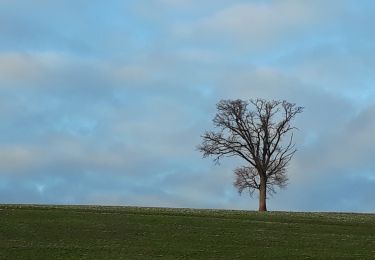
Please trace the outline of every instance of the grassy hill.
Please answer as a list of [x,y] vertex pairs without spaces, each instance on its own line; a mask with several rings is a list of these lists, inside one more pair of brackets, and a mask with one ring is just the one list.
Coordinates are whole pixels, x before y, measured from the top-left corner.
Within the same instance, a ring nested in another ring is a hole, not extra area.
[[162,259],[249,259],[253,258],[266,259],[356,259],[375,259],[375,214],[305,213],[271,212],[263,213],[246,211],[177,209],[161,208],[114,207],[75,206],[38,206],[16,205],[0,205],[0,259]]

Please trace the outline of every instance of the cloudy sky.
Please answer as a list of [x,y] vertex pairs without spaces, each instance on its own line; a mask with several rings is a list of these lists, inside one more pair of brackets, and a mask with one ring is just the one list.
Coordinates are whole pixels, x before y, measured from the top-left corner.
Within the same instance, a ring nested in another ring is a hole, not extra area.
[[270,210],[375,212],[375,14],[375,1],[335,0],[330,1],[268,0],[239,1],[229,0],[189,0],[107,1],[82,0],[47,1],[0,0],[0,203],[92,204],[247,209],[257,209],[257,199],[239,195],[232,184],[234,179],[232,170],[243,162],[229,158],[216,165],[209,159],[203,159],[196,149],[201,140],[200,135],[211,128],[216,104],[220,99],[248,98],[284,99],[305,107],[305,111],[294,121],[298,129],[295,136],[298,151],[289,167],[289,186],[267,201]]

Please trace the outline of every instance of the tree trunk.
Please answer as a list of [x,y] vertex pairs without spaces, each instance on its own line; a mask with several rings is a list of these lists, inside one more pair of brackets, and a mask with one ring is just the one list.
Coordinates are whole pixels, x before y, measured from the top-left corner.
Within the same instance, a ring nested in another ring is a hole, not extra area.
[[267,211],[266,202],[266,180],[265,178],[261,176],[260,180],[259,193],[259,211],[262,212]]

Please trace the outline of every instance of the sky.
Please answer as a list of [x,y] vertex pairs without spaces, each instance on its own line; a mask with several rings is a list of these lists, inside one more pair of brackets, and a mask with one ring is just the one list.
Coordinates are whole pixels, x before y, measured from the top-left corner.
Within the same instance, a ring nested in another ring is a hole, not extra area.
[[363,0],[306,0],[255,0],[251,1],[221,0],[163,0],[133,1],[63,0],[59,1],[39,0],[0,0],[0,203],[129,205],[140,206],[210,208],[256,210],[258,201],[244,194],[240,197],[233,184],[233,169],[244,164],[239,159],[227,158],[216,166],[211,159],[204,159],[196,148],[205,130],[212,130],[216,103],[222,99],[248,99],[257,98],[285,100],[306,108],[295,120],[295,142],[298,150],[288,168],[289,185],[268,200],[269,210],[375,212],[375,43],[375,2]]

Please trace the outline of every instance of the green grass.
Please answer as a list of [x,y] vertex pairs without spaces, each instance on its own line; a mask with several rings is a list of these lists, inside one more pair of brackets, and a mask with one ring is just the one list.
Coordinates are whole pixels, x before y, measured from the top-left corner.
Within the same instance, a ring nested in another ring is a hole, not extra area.
[[247,211],[207,210],[152,208],[76,206],[54,206],[0,205],[0,259],[149,259],[249,259],[253,258],[270,259],[375,259],[375,214],[299,213],[275,212],[260,213]]

